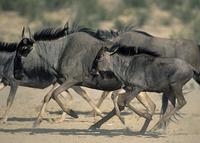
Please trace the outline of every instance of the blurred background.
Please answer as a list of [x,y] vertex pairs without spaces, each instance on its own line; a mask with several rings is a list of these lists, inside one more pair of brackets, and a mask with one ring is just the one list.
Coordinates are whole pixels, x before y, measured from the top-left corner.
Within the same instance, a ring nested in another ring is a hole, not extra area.
[[200,0],[0,0],[0,40],[9,41],[15,41],[19,39],[21,34],[21,30],[23,25],[30,25],[31,29],[35,30],[39,29],[43,27],[52,26],[59,26],[63,25],[67,21],[71,22],[75,21],[84,26],[94,28],[100,28],[104,29],[117,28],[121,26],[131,24],[152,34],[156,36],[170,38],[185,38],[200,41]]

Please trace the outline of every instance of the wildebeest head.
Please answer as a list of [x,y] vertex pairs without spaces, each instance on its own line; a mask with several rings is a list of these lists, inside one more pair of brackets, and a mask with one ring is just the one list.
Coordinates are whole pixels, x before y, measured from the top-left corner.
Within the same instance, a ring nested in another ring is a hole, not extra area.
[[17,54],[20,56],[26,57],[31,51],[32,49],[33,43],[34,45],[34,40],[31,39],[33,38],[29,38],[25,37],[24,31],[25,33],[25,29],[23,26],[22,35],[22,40],[18,43],[17,48]]

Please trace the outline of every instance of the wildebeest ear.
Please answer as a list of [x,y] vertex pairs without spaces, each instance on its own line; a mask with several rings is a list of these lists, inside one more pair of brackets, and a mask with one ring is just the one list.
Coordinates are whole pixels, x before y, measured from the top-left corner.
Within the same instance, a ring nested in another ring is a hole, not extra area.
[[22,39],[25,38],[25,27],[23,25],[22,34]]

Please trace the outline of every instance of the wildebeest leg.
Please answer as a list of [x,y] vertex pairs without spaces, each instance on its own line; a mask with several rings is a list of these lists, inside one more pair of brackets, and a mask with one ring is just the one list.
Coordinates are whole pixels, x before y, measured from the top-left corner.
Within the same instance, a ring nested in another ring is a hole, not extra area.
[[[70,102],[69,99],[68,101],[66,101],[64,102],[68,104],[65,105],[70,107],[70,103],[71,100],[72,102],[73,97],[69,91],[67,89],[66,92],[62,92],[61,94],[63,97],[68,95],[70,97]],[[54,121],[54,123],[60,123],[64,121],[66,117],[66,113],[64,112],[62,112],[62,114],[59,118],[55,119],[53,119]]]
[[[96,123],[89,127],[91,128],[88,129],[93,130],[100,128],[105,122],[106,122],[114,116],[116,115],[116,111],[114,107],[113,110],[110,112],[104,117]],[[123,106],[119,106],[120,111],[124,110],[125,107]]]
[[125,123],[124,119],[120,114],[120,112],[117,101],[117,98],[119,94],[118,95],[119,91],[114,91],[111,96],[111,97],[113,101],[114,107],[116,111],[116,116],[119,118],[123,125],[125,125]]
[[42,107],[41,107],[40,111],[36,120],[33,124],[33,126],[34,128],[38,126],[40,126],[38,125],[42,122],[46,107],[51,98],[51,94],[55,88],[60,84],[57,83],[55,84],[54,84],[50,91],[46,94],[44,98]]
[[[67,90],[66,89],[64,93],[63,91],[60,95],[64,98],[64,97],[69,96],[69,100],[67,100],[67,104],[69,108],[71,104],[72,99],[73,101],[73,95],[72,97],[71,93]],[[59,118],[53,119],[54,121],[54,123],[62,123],[65,119],[67,114],[64,112],[62,112],[62,114]]]
[[138,93],[140,94],[136,97],[139,102],[147,109],[147,112],[145,113],[140,113],[145,115],[141,116],[143,117],[150,120],[152,119],[152,115],[154,114],[156,106],[155,104],[147,94],[148,93],[142,92],[140,93]]
[[147,113],[145,114],[146,118],[145,122],[143,126],[140,131],[141,133],[145,133],[149,125],[151,120],[152,120],[152,117],[155,111],[156,106],[155,104],[149,97],[145,92],[140,93],[137,97],[137,98],[140,102],[140,104],[141,102],[146,109],[147,109]]
[[16,93],[18,86],[14,84],[11,84],[10,89],[11,87],[10,91],[7,101],[7,105],[5,113],[2,119],[2,123],[6,123],[7,122],[8,114],[13,103]]
[[154,131],[159,128],[160,125],[164,122],[165,122],[170,119],[172,115],[176,114],[176,112],[182,108],[186,103],[186,101],[183,95],[182,90],[182,86],[178,84],[172,84],[171,89],[171,95],[168,96],[176,97],[178,102],[178,105],[171,111],[162,116],[162,117],[154,126],[151,130],[152,131]]
[[84,91],[81,87],[77,86],[72,86],[74,87],[71,87],[74,91],[78,93],[80,96],[84,98],[95,111],[99,116],[103,117],[103,116],[101,112],[96,106],[95,104],[88,95],[85,90]]
[[[141,92],[139,91],[142,91],[140,88],[134,87],[132,93],[126,96],[126,104],[129,105],[132,100],[137,96],[139,96],[137,95]],[[152,115],[150,115],[151,117],[146,119],[144,124],[141,130],[140,129],[140,133],[145,133],[148,127],[151,120],[152,120],[151,116],[152,118]],[[154,106],[151,105],[151,107],[147,107],[149,106],[148,102],[144,102],[146,100],[143,100],[143,103],[144,107],[145,105],[147,109],[154,108],[151,114],[153,114],[155,110]],[[149,100],[148,96],[146,99],[147,100]]]
[[62,85],[55,89],[52,93],[52,98],[54,98],[54,99],[58,104],[64,112],[65,112],[69,115],[75,118],[78,118],[77,114],[72,110],[67,108],[58,97],[59,94],[64,91],[69,89],[71,87],[77,83],[77,81],[71,80],[67,80],[69,81],[65,81]]
[[[126,89],[126,92],[128,96],[126,96],[122,99],[124,100],[118,101],[119,110],[121,111],[124,110],[125,106],[122,105],[126,102],[123,101],[126,101],[127,105],[136,95],[137,97],[137,95],[141,90],[138,88],[133,89],[135,90],[127,91]],[[88,129],[93,129],[91,130],[99,128],[106,122],[114,116],[116,115],[116,109],[114,108],[111,112],[107,113],[109,114],[107,115],[96,123],[89,127],[91,128]]]
[[3,90],[7,85],[3,83],[0,83],[0,90]]
[[[109,94],[111,92],[105,91],[104,91],[101,96],[96,106],[98,108],[98,110],[105,99]],[[96,116],[96,114],[95,110],[92,110],[92,113],[95,118]]]

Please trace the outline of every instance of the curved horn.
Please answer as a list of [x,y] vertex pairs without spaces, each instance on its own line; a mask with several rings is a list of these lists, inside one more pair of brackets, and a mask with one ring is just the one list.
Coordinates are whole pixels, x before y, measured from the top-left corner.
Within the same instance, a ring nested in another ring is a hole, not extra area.
[[34,42],[35,42],[35,40],[32,34],[29,26],[27,26],[27,27],[29,34],[30,39]]
[[22,39],[25,38],[25,27],[23,25],[22,33],[21,37],[22,35]]

